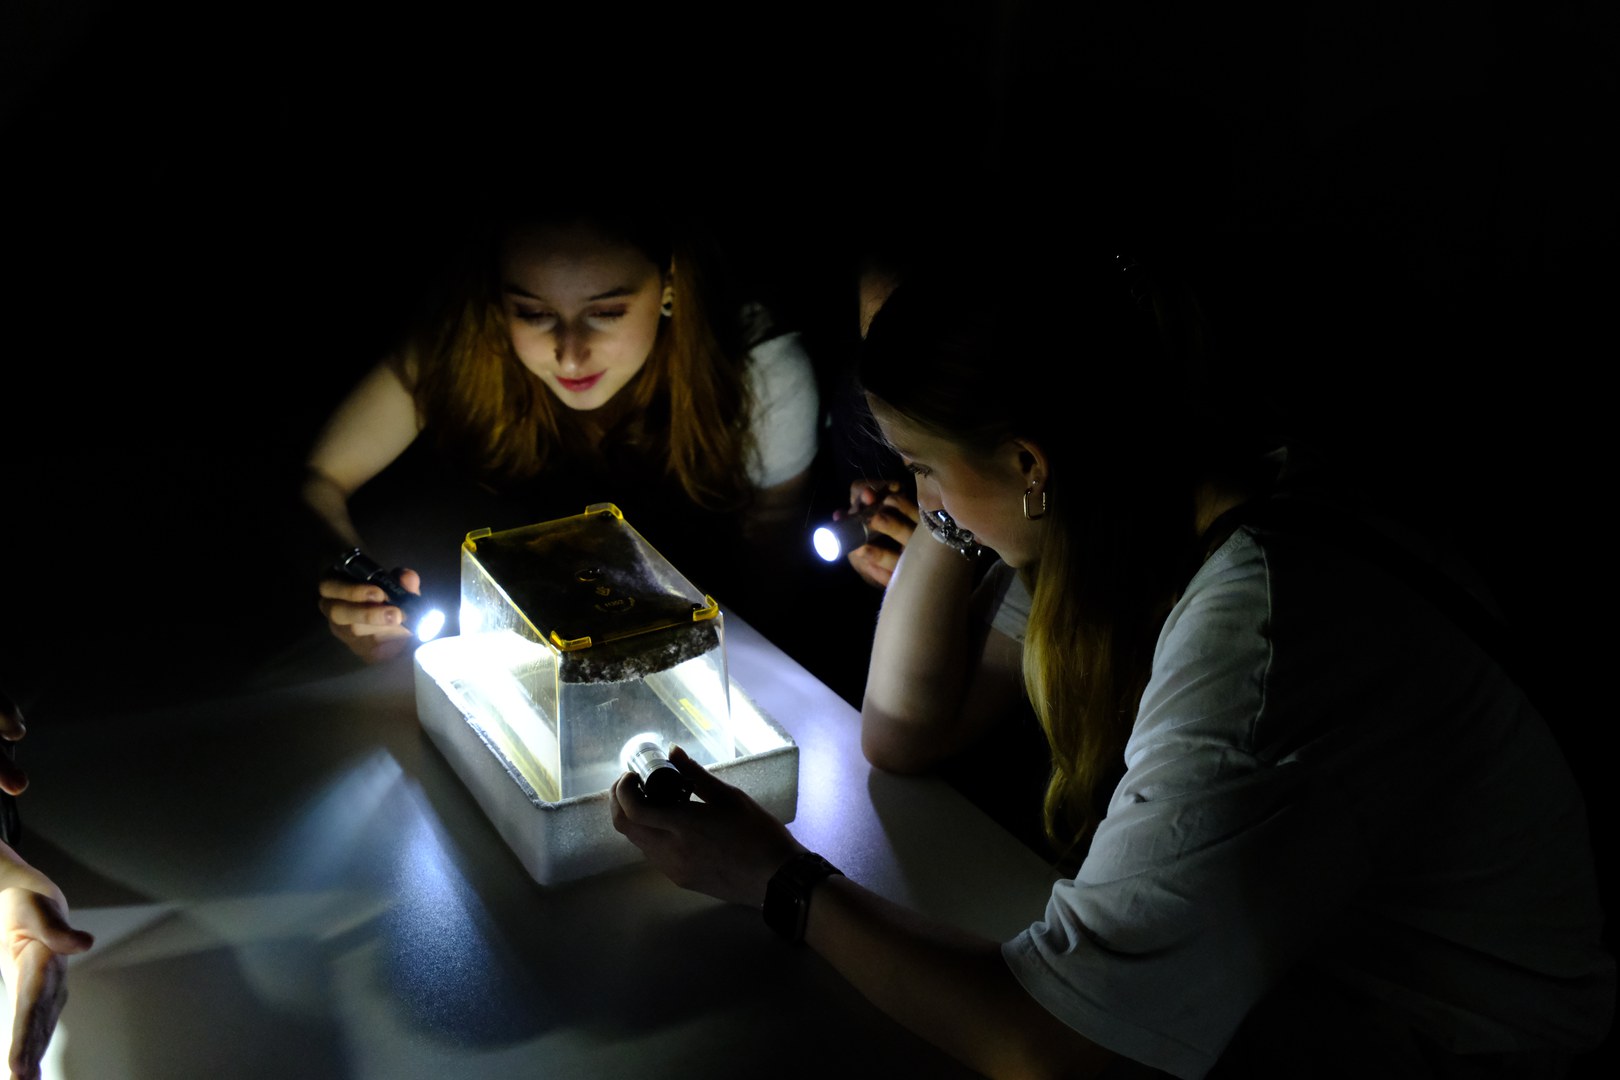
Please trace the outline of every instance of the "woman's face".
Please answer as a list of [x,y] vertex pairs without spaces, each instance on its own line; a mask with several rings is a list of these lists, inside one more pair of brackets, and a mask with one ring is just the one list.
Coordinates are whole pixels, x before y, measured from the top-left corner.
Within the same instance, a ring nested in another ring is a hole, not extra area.
[[976,540],[1014,568],[1032,565],[1039,553],[1041,523],[1023,517],[1023,494],[1032,481],[1030,457],[1022,444],[1011,440],[988,457],[970,453],[949,440],[926,431],[874,399],[869,399],[874,416],[887,441],[916,478],[918,504],[924,512],[943,508],[958,526],[973,533]]
[[566,407],[587,412],[604,406],[641,370],[652,350],[660,324],[664,272],[635,245],[606,238],[586,224],[539,226],[517,230],[507,240],[501,262],[501,291],[514,351]]

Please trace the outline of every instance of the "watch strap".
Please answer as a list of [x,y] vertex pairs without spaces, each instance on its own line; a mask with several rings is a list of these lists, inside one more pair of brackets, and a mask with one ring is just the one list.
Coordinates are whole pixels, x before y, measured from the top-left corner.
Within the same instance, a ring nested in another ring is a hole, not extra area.
[[842,874],[839,870],[818,853],[802,852],[793,856],[778,869],[768,883],[763,909],[764,920],[776,933],[795,944],[802,943],[807,923],[811,895],[816,885],[829,876]]

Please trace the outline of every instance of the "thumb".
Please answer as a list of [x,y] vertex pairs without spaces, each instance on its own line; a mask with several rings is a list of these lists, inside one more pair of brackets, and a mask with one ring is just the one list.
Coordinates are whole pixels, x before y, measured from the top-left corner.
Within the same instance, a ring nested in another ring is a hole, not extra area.
[[421,595],[420,576],[416,571],[408,568],[398,567],[395,571],[400,584],[409,592]]
[[708,804],[727,797],[734,789],[723,781],[715,777],[703,766],[690,758],[684,749],[678,745],[671,747],[669,755],[670,761],[678,768],[691,785],[693,794]]
[[32,907],[31,929],[36,937],[54,952],[58,954],[69,955],[85,952],[94,945],[94,936],[88,932],[76,929],[69,924],[61,908],[53,898],[40,894]]

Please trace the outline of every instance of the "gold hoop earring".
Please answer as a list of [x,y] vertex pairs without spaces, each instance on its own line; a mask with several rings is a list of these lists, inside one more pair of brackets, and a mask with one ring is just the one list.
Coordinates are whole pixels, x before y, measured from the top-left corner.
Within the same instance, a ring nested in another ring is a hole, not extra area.
[[674,292],[672,287],[666,286],[663,292],[661,300],[660,313],[663,317],[669,317],[673,314],[674,306]]
[[1047,510],[1047,492],[1043,489],[1040,493],[1040,503],[1038,512],[1031,513],[1031,507],[1030,496],[1036,491],[1033,484],[1024,492],[1022,508],[1024,517],[1028,520],[1038,520],[1044,516]]

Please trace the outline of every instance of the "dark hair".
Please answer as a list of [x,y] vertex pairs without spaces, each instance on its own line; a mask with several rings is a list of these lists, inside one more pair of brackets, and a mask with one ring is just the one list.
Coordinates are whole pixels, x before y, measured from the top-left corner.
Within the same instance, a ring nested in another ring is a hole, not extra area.
[[1069,852],[1086,842],[1123,768],[1123,752],[1148,675],[1158,630],[1185,582],[1195,541],[1195,491],[1218,446],[1198,401],[1210,345],[1196,300],[1172,275],[1142,257],[1105,247],[1077,256],[1086,246],[1044,242],[977,253],[971,266],[903,281],[875,316],[858,357],[860,386],[887,409],[970,452],[984,453],[1015,437],[1034,441],[1053,463],[1041,550],[1028,575],[1033,601],[1024,654],[1025,684],[1051,749],[1053,767],[1044,808],[1048,836]]

